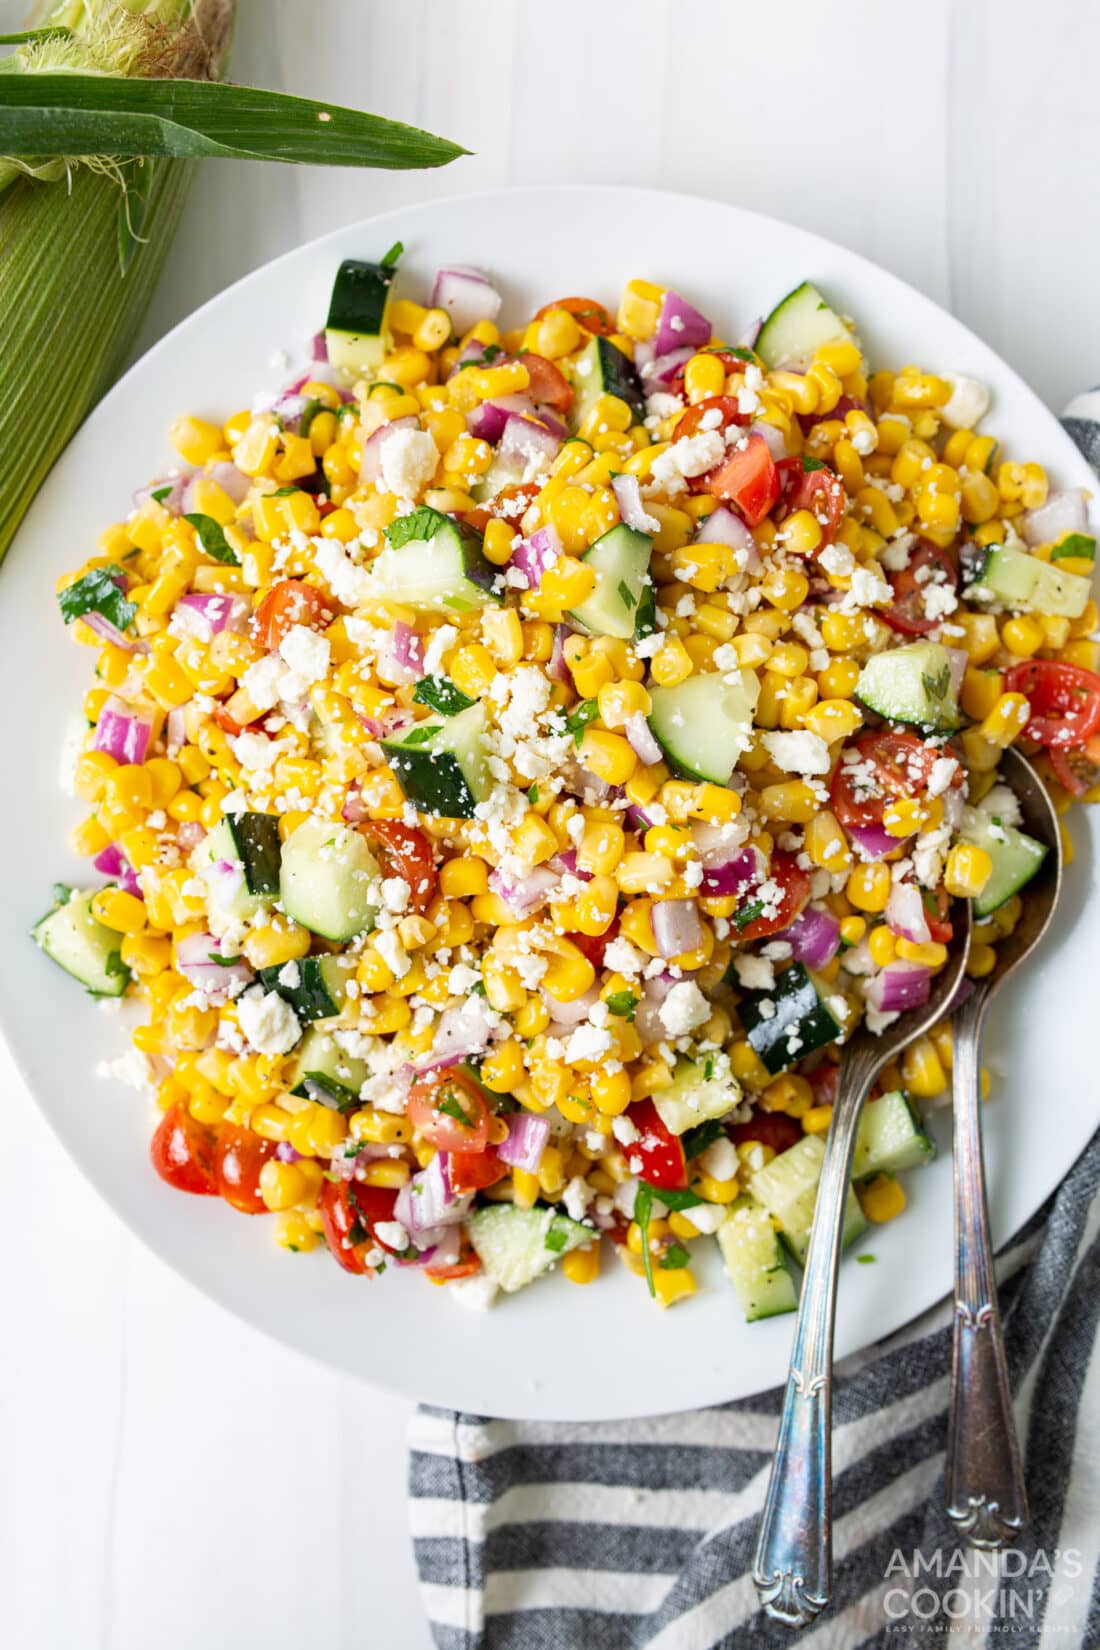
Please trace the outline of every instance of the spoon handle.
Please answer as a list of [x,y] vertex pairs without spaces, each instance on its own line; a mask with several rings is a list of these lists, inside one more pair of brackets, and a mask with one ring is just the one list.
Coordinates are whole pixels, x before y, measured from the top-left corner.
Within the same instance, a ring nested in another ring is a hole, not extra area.
[[954,1342],[945,1475],[946,1512],[954,1526],[975,1548],[998,1549],[1014,1541],[1028,1522],[1027,1501],[1011,1399],[991,1248],[982,1145],[980,1082],[980,1048],[986,998],[980,987],[953,1016],[954,1170],[956,1251]]
[[833,1339],[838,1266],[851,1163],[858,1121],[871,1078],[854,1065],[842,1065],[813,1219],[778,1439],[754,1562],[753,1579],[767,1615],[793,1627],[805,1626],[828,1604],[831,1593],[831,1396]]

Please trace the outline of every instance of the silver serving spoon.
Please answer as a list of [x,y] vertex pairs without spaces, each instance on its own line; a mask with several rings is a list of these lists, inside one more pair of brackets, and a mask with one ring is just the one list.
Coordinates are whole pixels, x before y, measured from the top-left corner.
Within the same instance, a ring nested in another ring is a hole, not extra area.
[[982,1031],[989,1004],[1001,985],[1035,947],[1048,928],[1061,887],[1062,855],[1058,822],[1045,788],[1025,759],[1009,747],[999,764],[1004,779],[1020,801],[1023,830],[1046,845],[1048,853],[1038,873],[1026,886],[1023,914],[1014,932],[997,945],[997,964],[953,1014],[954,1162],[956,1257],[954,1340],[945,1476],[946,1512],[957,1530],[978,1548],[999,1548],[1016,1539],[1028,1520],[1028,1508],[1012,1408],[993,1265],[982,1149],[980,1079]]
[[877,1037],[863,1028],[842,1049],[838,1082],[807,1255],[779,1433],[754,1561],[753,1578],[767,1615],[794,1627],[806,1626],[829,1602],[831,1594],[831,1384],[837,1278],[843,1220],[857,1128],[865,1100],[879,1072],[909,1044],[943,1017],[961,981],[970,945],[971,924],[969,902],[957,902],[952,914],[955,927],[948,963],[934,980],[928,1004],[907,1011]]

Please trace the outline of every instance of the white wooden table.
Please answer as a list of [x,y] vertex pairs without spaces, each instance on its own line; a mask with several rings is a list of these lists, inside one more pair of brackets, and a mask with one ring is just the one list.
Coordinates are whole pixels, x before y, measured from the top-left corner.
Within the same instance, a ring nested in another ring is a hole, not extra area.
[[[1100,376],[1100,309],[1094,297],[1100,234],[1085,188],[1100,147],[1100,103],[1094,91],[1100,17],[1070,0],[926,0],[920,7],[869,0],[790,0],[781,8],[708,0],[448,0],[240,0],[235,77],[399,116],[463,141],[476,155],[440,172],[379,174],[205,164],[144,337],[153,339],[228,282],[285,249],[351,219],[434,196],[510,183],[586,180],[658,185],[727,199],[803,224],[865,253],[954,310],[1012,362],[1054,406]],[[46,1129],[0,1050],[6,1124],[3,1130],[4,1240],[0,1270],[0,1559],[7,1644],[22,1650],[193,1650],[194,1645],[426,1650],[405,1529],[403,1427],[411,1406],[311,1365],[231,1320],[151,1259],[86,1187]],[[23,6],[0,0],[0,22],[13,27]]]

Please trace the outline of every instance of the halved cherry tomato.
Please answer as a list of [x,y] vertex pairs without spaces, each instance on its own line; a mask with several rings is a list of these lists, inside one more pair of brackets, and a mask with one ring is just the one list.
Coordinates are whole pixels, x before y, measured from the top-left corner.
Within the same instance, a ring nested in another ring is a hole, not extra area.
[[213,1131],[197,1123],[184,1108],[173,1106],[166,1111],[153,1136],[150,1145],[150,1156],[153,1167],[161,1178],[176,1189],[198,1195],[214,1195],[217,1191],[214,1168],[215,1137]]
[[942,621],[942,614],[933,618],[926,613],[925,592],[934,585],[949,586],[953,592],[958,583],[958,570],[951,552],[924,540],[911,556],[907,567],[887,575],[894,592],[894,602],[890,608],[881,611],[880,616],[893,630],[910,635],[926,634]]
[[525,351],[521,354],[500,356],[492,365],[496,366],[516,362],[526,367],[529,375],[529,386],[525,392],[537,403],[563,413],[568,411],[575,395],[572,386],[554,363],[534,352]]
[[680,1138],[671,1132],[660,1117],[652,1100],[647,1098],[631,1104],[626,1114],[639,1133],[639,1138],[629,1147],[629,1157],[641,1160],[640,1178],[656,1188],[681,1189],[687,1187],[687,1169],[684,1149]]
[[223,1122],[217,1131],[214,1153],[214,1169],[216,1188],[226,1201],[242,1212],[253,1214],[268,1213],[267,1207],[260,1193],[259,1176],[264,1165],[276,1152],[276,1143],[262,1138],[246,1128]]
[[232,736],[238,736],[244,732],[244,726],[234,719],[224,704],[216,705],[212,714],[216,725],[226,733]]
[[[719,357],[727,373],[743,370],[746,365],[753,364],[757,359],[751,351],[739,347],[707,346],[705,349],[695,353],[713,354]],[[676,370],[668,384],[667,390],[670,395],[683,397],[685,392],[685,373],[688,362],[684,361]]]
[[[781,892],[778,908],[774,914],[762,914],[747,921],[743,927],[737,925],[736,915],[734,919],[739,939],[745,943],[775,933],[787,928],[808,902],[810,895],[810,879],[808,874],[798,863],[796,855],[779,851],[772,855],[766,880],[779,884]],[[744,894],[741,910],[749,911],[758,897],[755,888],[749,888]]]
[[813,1071],[807,1074],[807,1079],[810,1083],[813,1091],[815,1105],[831,1104],[835,1101],[839,1080],[839,1066],[824,1059]]
[[[711,416],[704,427],[721,432],[732,425],[745,426],[750,422],[748,416],[741,413],[736,398],[725,395],[714,395],[706,398],[688,407],[680,416],[674,428],[672,440],[677,440],[694,435],[699,432],[707,414],[718,414],[717,420]],[[690,483],[698,490],[705,477],[693,477]]]
[[448,1153],[469,1154],[483,1152],[488,1140],[489,1112],[479,1086],[463,1072],[450,1068],[426,1074],[412,1085],[406,1112],[414,1127],[427,1142]]
[[428,1265],[423,1268],[425,1275],[435,1283],[454,1281],[476,1275],[482,1269],[480,1258],[471,1250],[466,1250],[458,1262],[451,1265],[436,1266]]
[[616,330],[614,321],[606,308],[593,299],[582,297],[566,297],[545,305],[536,312],[535,319],[540,320],[553,310],[566,310],[583,329],[592,334],[610,337]]
[[586,957],[597,970],[603,966],[605,948],[619,933],[620,922],[617,914],[603,934],[593,936],[571,931],[565,935]]
[[1064,750],[1056,748],[1050,751],[1050,759],[1056,780],[1071,794],[1078,797],[1084,796],[1100,782],[1100,735],[1094,735],[1079,749]]
[[392,1253],[401,1252],[379,1237],[376,1230],[377,1224],[394,1221],[394,1211],[398,1193],[396,1189],[370,1186],[352,1178],[350,1183],[352,1203],[360,1218],[360,1222],[378,1246]]
[[490,519],[502,519],[518,527],[519,521],[541,490],[542,484],[538,482],[509,484],[485,504],[464,513],[463,519],[478,531],[483,533]]
[[721,464],[701,479],[701,490],[735,505],[748,525],[753,528],[766,517],[779,496],[779,476],[774,459],[763,437],[752,433],[743,446],[733,449]]
[[[927,787],[933,765],[944,753],[939,747],[929,745],[914,735],[882,728],[864,732],[846,748],[857,755],[857,762],[838,761],[830,786],[830,795],[834,814],[844,828],[862,828],[881,824],[886,804],[897,797],[917,798]],[[961,765],[952,777],[951,786],[956,788],[964,782]],[[868,779],[878,794],[860,794],[869,788]]]
[[500,1158],[495,1148],[489,1146],[483,1151],[453,1151],[448,1154],[447,1171],[452,1191],[458,1194],[480,1190],[496,1183],[507,1175],[509,1168]]
[[771,1148],[777,1155],[794,1145],[804,1134],[800,1124],[787,1114],[758,1111],[746,1122],[734,1123],[727,1131],[735,1146],[754,1141]]
[[804,509],[810,511],[823,529],[822,546],[834,542],[845,513],[847,496],[840,478],[824,465],[815,469],[805,470],[802,458],[796,456],[780,459],[776,465],[780,475],[781,501],[785,514]]
[[1031,659],[1011,666],[1003,672],[1005,690],[1024,694],[1031,706],[1031,716],[1025,728],[1025,737],[1053,751],[1081,748],[1100,728],[1100,675],[1086,669],[1059,661]]
[[333,621],[335,614],[329,601],[319,589],[303,581],[290,579],[275,584],[255,612],[252,622],[253,635],[258,644],[269,651],[276,651],[294,626],[302,626],[317,630],[323,629]]
[[359,1230],[366,1231],[358,1209],[352,1202],[353,1181],[325,1181],[320,1194],[318,1206],[322,1221],[322,1229],[330,1251],[342,1268],[356,1275],[374,1275],[374,1268],[367,1264],[366,1256],[374,1244],[369,1234],[354,1242]]
[[423,913],[435,897],[438,880],[431,843],[424,831],[398,821],[386,820],[366,822],[360,828],[380,862],[384,878],[398,877],[408,883],[410,891],[408,903],[409,909],[418,914]]

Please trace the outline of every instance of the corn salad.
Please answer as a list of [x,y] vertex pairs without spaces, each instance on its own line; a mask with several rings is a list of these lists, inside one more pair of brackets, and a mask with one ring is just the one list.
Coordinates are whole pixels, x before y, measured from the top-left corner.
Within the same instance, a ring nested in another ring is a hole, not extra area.
[[[122,1071],[156,1098],[153,1166],[173,1186],[272,1216],[275,1240],[295,1253],[324,1245],[351,1274],[410,1264],[476,1305],[554,1266],[579,1285],[599,1276],[602,1234],[663,1307],[692,1294],[695,1246],[715,1233],[749,1316],[765,1315],[749,1270],[770,1277],[777,1230],[799,1252],[778,1169],[812,1165],[831,1115],[838,1046],[860,1021],[879,1029],[926,996],[952,942],[951,900],[975,899],[979,919],[969,971],[981,977],[1019,918],[1035,860],[997,763],[1011,742],[1033,755],[1061,811],[1100,794],[1100,682],[1086,500],[1052,490],[1041,466],[1006,456],[983,426],[990,396],[975,380],[914,365],[871,371],[853,328],[808,283],[779,304],[752,343],[730,344],[676,291],[632,278],[614,314],[592,299],[561,299],[510,331],[487,279],[443,270],[427,303],[392,292],[398,249],[381,263],[341,267],[322,360],[286,394],[228,414],[185,413],[169,433],[182,468],[147,489],[58,588],[63,619],[96,658],[72,789],[89,807],[71,842],[101,875],[58,899],[35,934],[48,954],[100,995],[131,995],[147,1008]],[[903,1164],[868,1149],[852,1218],[891,1220],[906,1203],[897,1172],[928,1144],[909,1101],[935,1099],[951,1080],[948,1022],[910,1046],[869,1107],[904,1106],[918,1148]]]

